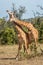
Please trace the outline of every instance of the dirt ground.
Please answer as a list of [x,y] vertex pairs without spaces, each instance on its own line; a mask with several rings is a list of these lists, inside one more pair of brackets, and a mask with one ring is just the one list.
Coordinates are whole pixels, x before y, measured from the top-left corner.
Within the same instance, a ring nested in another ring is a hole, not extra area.
[[[15,45],[10,46],[12,45],[8,45],[6,46],[0,46],[0,65],[43,65],[43,55],[41,56],[37,56],[33,58],[27,60],[27,59],[23,60],[19,61],[21,60],[17,61],[19,60],[15,60],[15,57],[17,53],[18,47],[19,46]],[[42,44],[40,46],[43,50],[43,44]],[[39,48],[38,49],[39,51]]]

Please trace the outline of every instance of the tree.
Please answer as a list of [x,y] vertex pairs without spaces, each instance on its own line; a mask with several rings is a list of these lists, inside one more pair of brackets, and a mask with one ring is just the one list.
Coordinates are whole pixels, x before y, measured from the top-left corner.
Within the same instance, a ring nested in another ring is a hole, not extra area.
[[22,15],[26,12],[25,7],[24,6],[20,6],[17,11],[16,7],[15,9],[15,4],[13,2],[12,6],[12,10],[15,14],[16,17],[21,20]]

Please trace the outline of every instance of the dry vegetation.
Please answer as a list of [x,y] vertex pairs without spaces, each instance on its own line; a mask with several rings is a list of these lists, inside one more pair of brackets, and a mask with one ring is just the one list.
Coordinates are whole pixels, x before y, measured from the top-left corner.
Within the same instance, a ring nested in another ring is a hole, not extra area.
[[[17,53],[18,47],[17,45],[11,45],[13,46],[9,45],[6,45],[8,46],[2,45],[4,46],[0,46],[0,65],[43,65],[43,55],[41,55],[34,57],[28,58],[28,61],[26,58],[21,60],[22,61],[18,60],[20,61],[16,60],[15,61],[15,57]],[[40,45],[41,49],[43,49],[43,44]],[[40,53],[39,47],[38,49],[39,53]]]

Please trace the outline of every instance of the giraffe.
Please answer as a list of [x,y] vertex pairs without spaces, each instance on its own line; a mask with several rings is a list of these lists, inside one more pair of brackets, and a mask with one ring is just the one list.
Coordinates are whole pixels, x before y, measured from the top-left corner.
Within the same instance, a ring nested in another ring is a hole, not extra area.
[[[17,24],[21,26],[22,28],[22,25],[25,26],[30,30],[34,40],[36,44],[37,47],[38,43],[37,45],[38,37],[38,30],[29,22],[22,21],[18,19],[14,16],[14,13],[9,11],[8,9],[7,11],[10,16],[10,21],[12,21]],[[28,33],[29,35],[29,32]]]
[[32,43],[31,42],[31,41],[27,33],[24,32],[19,26],[15,25],[15,26],[19,33],[18,37],[20,40],[18,49],[18,53],[16,57],[19,56],[19,53],[22,47],[22,45],[21,41],[22,43],[21,39],[21,37],[24,42],[23,44],[24,48],[24,52],[27,51],[25,52],[29,54],[30,52],[30,48],[28,51],[28,44]]
[[24,45],[24,52],[27,51],[25,52],[29,54],[30,52],[30,48],[28,51],[28,44],[32,43],[31,42],[31,41],[28,35],[30,34],[27,34],[27,33],[22,30],[24,29],[21,29],[21,26],[13,22],[13,24],[14,24],[16,29],[17,29],[19,33],[18,37],[20,40],[18,49],[18,53],[16,57],[18,56],[20,51],[22,47],[21,39],[21,37],[24,42],[23,47]]

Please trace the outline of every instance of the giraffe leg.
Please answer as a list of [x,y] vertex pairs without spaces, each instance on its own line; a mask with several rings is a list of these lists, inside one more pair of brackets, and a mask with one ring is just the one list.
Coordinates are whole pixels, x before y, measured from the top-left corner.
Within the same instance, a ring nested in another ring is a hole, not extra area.
[[25,46],[26,52],[29,56],[30,53],[30,50],[28,50],[29,42],[30,41],[28,36],[27,34],[25,41]]
[[20,51],[22,47],[22,45],[23,44],[19,43],[18,50],[18,52],[16,56],[16,59],[19,59],[20,55]]
[[37,48],[38,46],[38,42],[36,38],[35,39],[35,44]]
[[23,44],[24,54],[26,50],[25,48],[25,44]]

